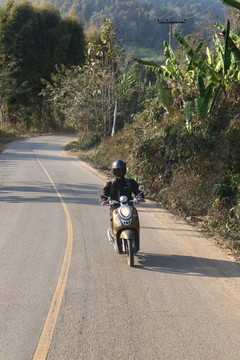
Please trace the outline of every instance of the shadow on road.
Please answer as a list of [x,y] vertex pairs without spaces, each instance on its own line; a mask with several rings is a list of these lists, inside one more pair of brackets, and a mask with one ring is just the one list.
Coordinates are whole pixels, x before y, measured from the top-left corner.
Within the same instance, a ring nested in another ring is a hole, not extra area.
[[[39,183],[39,187],[36,183],[33,186],[30,182],[29,185],[21,186],[18,185],[14,186],[5,186],[0,188],[0,202],[19,203],[25,203],[29,202],[38,203],[53,203],[60,202],[51,184],[45,184]],[[98,195],[97,190],[99,189],[99,185],[91,184],[57,184],[57,188],[64,200],[67,204],[71,204],[75,203],[81,204],[94,205],[99,204]]]
[[[19,161],[30,161],[34,160],[35,162],[36,158],[35,153],[31,152],[26,152],[23,151],[19,152],[7,152],[2,154],[0,158],[0,161],[1,167],[11,166],[12,165],[12,161],[16,162]],[[67,161],[71,160],[70,158],[62,156],[60,152],[59,153],[55,155],[51,154],[45,154],[41,153],[38,157],[41,161],[44,160],[63,161]],[[61,149],[58,150],[61,151]]]
[[235,262],[220,260],[196,257],[192,256],[176,255],[166,255],[145,253],[138,253],[137,256],[139,264],[135,266],[136,268],[149,271],[160,272],[172,274],[195,276],[202,276],[218,278],[225,278],[240,277],[240,264]]

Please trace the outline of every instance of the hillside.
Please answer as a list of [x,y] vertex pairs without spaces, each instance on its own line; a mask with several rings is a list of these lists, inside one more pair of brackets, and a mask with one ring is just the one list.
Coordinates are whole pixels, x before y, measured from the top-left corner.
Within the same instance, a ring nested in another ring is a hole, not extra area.
[[[124,90],[124,96],[119,92],[119,109],[117,124],[123,128],[112,137],[110,128],[99,138],[100,128],[105,129],[106,118],[102,118],[102,124],[95,122],[94,127],[92,120],[87,124],[92,130],[90,137],[82,137],[80,131],[80,155],[110,172],[113,159],[122,158],[128,163],[128,176],[133,177],[145,185],[149,196],[190,221],[198,224],[204,229],[228,241],[232,252],[239,248],[240,234],[240,150],[239,146],[240,128],[240,38],[239,31],[235,33],[228,22],[227,27],[219,24],[210,49],[201,41],[194,44],[179,35],[177,39],[182,49],[175,52],[165,44],[165,65],[161,66],[152,62],[138,60],[138,64],[131,68],[122,77],[120,91]],[[99,93],[99,105],[106,101],[106,96],[101,98]],[[84,123],[77,122],[80,130],[84,129]],[[70,147],[79,149],[79,144],[75,143]],[[113,123],[110,115],[108,124]],[[219,30],[223,31],[219,37]],[[78,107],[84,103],[80,101]],[[127,114],[126,109],[132,111]]]
[[[123,42],[124,47],[135,56],[145,57],[150,55],[148,49],[152,49],[159,54],[163,51],[162,44],[164,40],[168,40],[168,33],[169,29],[168,25],[161,24],[157,24],[156,19],[160,18],[161,21],[165,21],[165,19],[181,21],[187,19],[186,24],[178,24],[174,26],[174,30],[185,35],[196,32],[200,36],[204,38],[211,37],[211,30],[213,22],[222,20],[226,8],[221,1],[217,2],[214,0],[191,1],[183,0],[174,1],[176,0],[152,0],[148,1],[140,0],[50,0],[48,1],[59,8],[62,14],[66,14],[70,11],[74,10],[78,20],[84,24],[85,31],[90,32],[94,29],[99,29],[104,18],[113,18],[113,26],[118,28],[118,36]],[[42,0],[31,0],[41,4]],[[154,52],[149,56],[154,57]],[[146,49],[141,51],[140,49]]]
[[[229,247],[229,253],[240,256],[240,208],[239,203],[240,181],[240,153],[239,148],[240,126],[240,104],[233,101],[229,107],[230,102],[225,100],[212,121],[216,131],[207,133],[201,132],[190,133],[182,128],[183,116],[178,114],[166,115],[160,115],[157,121],[150,117],[146,112],[138,115],[133,125],[128,125],[113,137],[109,137],[98,146],[87,150],[77,143],[69,144],[68,149],[77,153],[80,158],[111,174],[111,165],[114,160],[120,158],[125,160],[128,165],[128,176],[134,178],[145,186],[147,197],[154,200],[174,213],[181,216],[204,231],[215,237],[215,241],[222,245]],[[173,123],[173,117],[179,121]]]
[[154,1],[128,0],[80,0],[60,1],[52,0],[53,3],[60,8],[64,14],[73,6],[76,12],[78,19],[85,24],[85,29],[99,28],[102,22],[103,18],[113,18],[113,26],[118,27],[118,37],[122,39],[125,46],[130,46],[150,48],[158,51],[162,51],[162,42],[168,39],[168,25],[160,25],[156,23],[156,19],[159,18],[164,21],[166,17],[170,20],[182,21],[185,17],[187,20],[185,24],[176,25],[174,28],[175,31],[181,32],[185,35],[193,32],[202,30],[206,25],[208,28],[208,33],[202,32],[203,37],[210,36],[209,31],[209,19],[211,19],[211,25],[214,21],[222,19],[225,7],[221,2],[217,3],[213,0],[203,0],[200,2],[196,0],[190,1],[185,0],[175,1],[168,1],[164,0]]

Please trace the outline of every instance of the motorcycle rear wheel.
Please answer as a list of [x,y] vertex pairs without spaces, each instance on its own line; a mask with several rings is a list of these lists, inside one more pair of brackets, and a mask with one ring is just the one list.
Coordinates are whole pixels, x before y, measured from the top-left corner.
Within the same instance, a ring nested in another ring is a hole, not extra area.
[[133,250],[132,241],[130,240],[126,240],[126,251],[128,264],[131,268],[132,267],[134,266],[134,254]]

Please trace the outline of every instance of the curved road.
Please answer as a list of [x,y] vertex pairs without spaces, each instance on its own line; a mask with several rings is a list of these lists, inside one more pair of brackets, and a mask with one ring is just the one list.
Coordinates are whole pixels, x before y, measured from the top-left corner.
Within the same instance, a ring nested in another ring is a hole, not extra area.
[[63,151],[63,145],[69,140],[69,136],[45,136],[11,143],[0,156],[0,360],[146,360],[240,360],[240,264],[234,262],[225,252],[214,245],[211,239],[206,238],[195,229],[162,209],[149,202],[139,208],[141,226],[141,250],[136,258],[136,267],[128,268],[125,257],[115,254],[107,240],[108,208],[99,206],[97,190],[103,186],[104,177],[80,161],[68,157]]

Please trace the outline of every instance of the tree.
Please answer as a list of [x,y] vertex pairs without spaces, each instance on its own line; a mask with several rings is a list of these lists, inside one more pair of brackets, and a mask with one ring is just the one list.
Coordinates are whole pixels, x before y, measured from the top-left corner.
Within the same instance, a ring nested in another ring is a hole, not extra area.
[[84,68],[84,74],[89,80],[89,95],[92,100],[93,108],[95,115],[96,123],[101,124],[102,128],[101,132],[104,137],[108,136],[111,132],[113,113],[116,96],[116,86],[118,74],[117,60],[121,57],[122,53],[116,43],[116,33],[117,29],[112,26],[112,21],[109,19],[104,19],[100,32],[100,43],[90,43],[88,46],[88,55],[86,64]]
[[86,63],[83,67],[76,66],[69,70],[60,69],[59,74],[52,76],[51,82],[47,84],[47,88],[43,93],[47,99],[51,100],[52,104],[59,114],[63,115],[67,121],[81,132],[81,137],[90,132],[97,134],[101,137],[105,137],[111,133],[112,122],[114,105],[116,97],[116,84],[118,73],[117,60],[121,53],[115,43],[116,35],[116,29],[113,28],[109,19],[105,19],[103,23],[100,33],[95,42],[88,43],[88,47]]
[[5,125],[7,118],[7,110],[6,105],[8,101],[13,95],[16,91],[16,83],[14,77],[14,73],[16,70],[16,63],[14,62],[9,62],[5,67],[1,66],[0,71],[0,116],[1,114],[0,120],[0,124],[1,126]]
[[20,92],[16,91],[9,100],[8,104],[10,112],[14,112],[23,107],[27,112],[24,117],[28,119],[28,125],[35,122],[34,126],[41,125],[43,104],[42,99],[39,95],[43,87],[42,79],[50,80],[51,75],[55,70],[55,66],[63,64],[67,66],[75,65],[84,63],[85,57],[84,53],[85,47],[85,41],[82,27],[75,19],[69,18],[63,19],[60,15],[59,10],[51,5],[45,5],[37,7],[28,2],[17,3],[13,0],[9,0],[0,10],[0,66],[5,67],[9,61],[9,59],[13,59],[18,65],[17,69],[14,75],[16,83],[16,90],[25,84],[25,90]]

